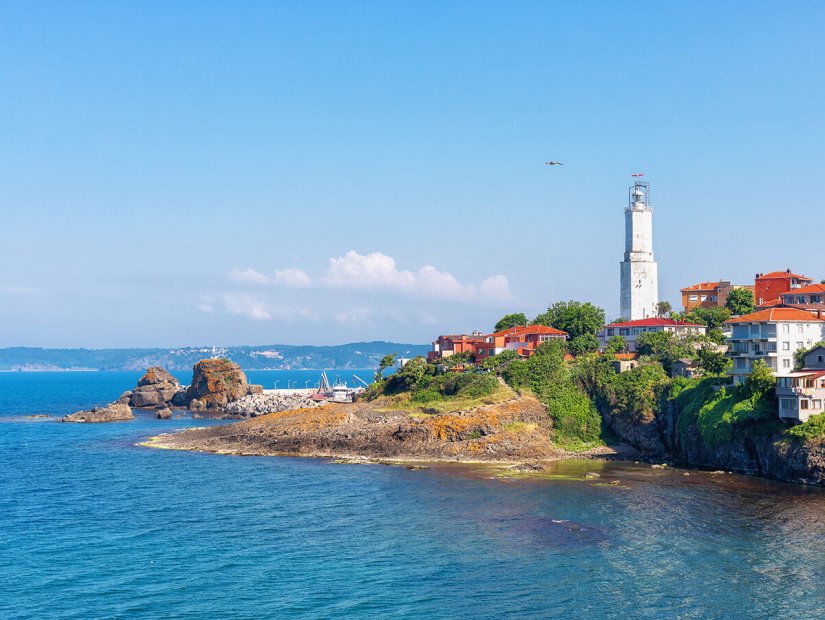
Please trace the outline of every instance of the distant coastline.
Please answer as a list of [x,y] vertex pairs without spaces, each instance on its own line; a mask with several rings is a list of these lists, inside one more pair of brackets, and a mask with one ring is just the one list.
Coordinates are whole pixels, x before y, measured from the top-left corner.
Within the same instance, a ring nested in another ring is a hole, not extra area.
[[191,370],[194,364],[204,358],[227,358],[237,363],[245,370],[263,370],[280,371],[328,368],[353,370],[376,367],[384,355],[391,354],[406,357],[426,355],[430,345],[379,341],[334,345],[286,345],[278,344],[264,345],[175,347],[165,348],[70,349],[22,347],[0,348],[0,372],[69,372],[92,371],[143,371],[150,366],[161,366],[171,371]]

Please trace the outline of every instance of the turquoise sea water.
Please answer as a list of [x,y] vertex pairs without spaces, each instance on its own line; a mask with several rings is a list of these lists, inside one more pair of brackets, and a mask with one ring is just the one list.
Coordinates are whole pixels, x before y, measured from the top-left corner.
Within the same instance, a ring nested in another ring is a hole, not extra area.
[[[0,618],[335,618],[480,618],[484,617],[637,618],[818,618],[825,614],[825,492],[738,476],[652,469],[644,464],[559,463],[556,477],[496,477],[492,470],[477,466],[437,466],[423,472],[400,467],[340,465],[313,459],[233,457],[146,449],[134,445],[146,436],[190,426],[223,423],[189,419],[161,421],[139,412],[134,422],[74,426],[24,417],[33,414],[59,415],[114,399],[138,377],[129,373],[1,373],[0,378]],[[601,479],[579,480],[585,471],[600,471]]]

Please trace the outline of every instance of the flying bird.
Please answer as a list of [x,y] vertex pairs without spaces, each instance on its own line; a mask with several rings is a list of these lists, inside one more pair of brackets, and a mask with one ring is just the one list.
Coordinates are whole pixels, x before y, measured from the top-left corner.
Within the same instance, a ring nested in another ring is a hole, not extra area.
[[544,164],[553,166],[556,165],[565,165],[561,162],[553,161],[548,161]]

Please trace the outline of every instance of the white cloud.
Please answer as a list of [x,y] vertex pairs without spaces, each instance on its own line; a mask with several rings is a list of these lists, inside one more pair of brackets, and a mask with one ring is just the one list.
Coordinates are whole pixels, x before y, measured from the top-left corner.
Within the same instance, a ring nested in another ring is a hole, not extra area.
[[482,281],[479,286],[479,291],[482,297],[491,300],[506,302],[512,300],[513,296],[510,288],[508,279],[503,275],[494,275]]
[[264,274],[250,268],[243,270],[234,267],[229,273],[229,279],[234,282],[241,284],[268,284],[272,282],[272,279]]
[[312,283],[310,278],[307,273],[299,269],[293,269],[278,270],[275,273],[275,282],[291,288],[309,288]]
[[381,288],[411,289],[415,284],[415,275],[408,271],[398,271],[394,258],[376,251],[366,255],[361,255],[352,249],[342,257],[329,259],[329,267],[323,282],[330,286],[335,287],[368,289]]
[[206,313],[212,313],[214,310],[214,297],[203,295],[205,296],[200,296],[198,305],[196,306],[199,311]]
[[272,315],[267,309],[264,303],[245,295],[223,294],[222,300],[225,310],[230,314],[241,316],[258,320],[267,320],[272,319]]
[[397,269],[395,258],[379,252],[362,255],[351,249],[344,256],[329,259],[329,268],[322,282],[329,287],[359,290],[391,290],[423,298],[458,302],[462,303],[499,302],[509,301],[512,297],[507,278],[501,274],[485,279],[478,287],[472,284],[462,284],[451,273],[440,271],[432,265],[426,265],[415,272]]

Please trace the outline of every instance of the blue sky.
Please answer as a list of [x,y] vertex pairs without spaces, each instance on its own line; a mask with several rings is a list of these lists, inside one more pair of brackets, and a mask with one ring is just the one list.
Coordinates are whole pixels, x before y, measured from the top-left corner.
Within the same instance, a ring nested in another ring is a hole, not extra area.
[[[643,171],[651,184],[661,296],[677,304],[679,287],[711,278],[750,283],[755,272],[790,268],[814,277],[825,278],[821,232],[823,198],[825,7],[821,2],[566,3],[416,2],[240,2],[5,2],[0,5],[0,213],[0,346],[166,346],[194,344],[335,343],[365,339],[425,342],[441,332],[487,329],[505,311],[536,313],[560,298],[590,300],[616,315],[626,193],[632,171]],[[546,159],[562,160],[566,166],[543,166]]]

